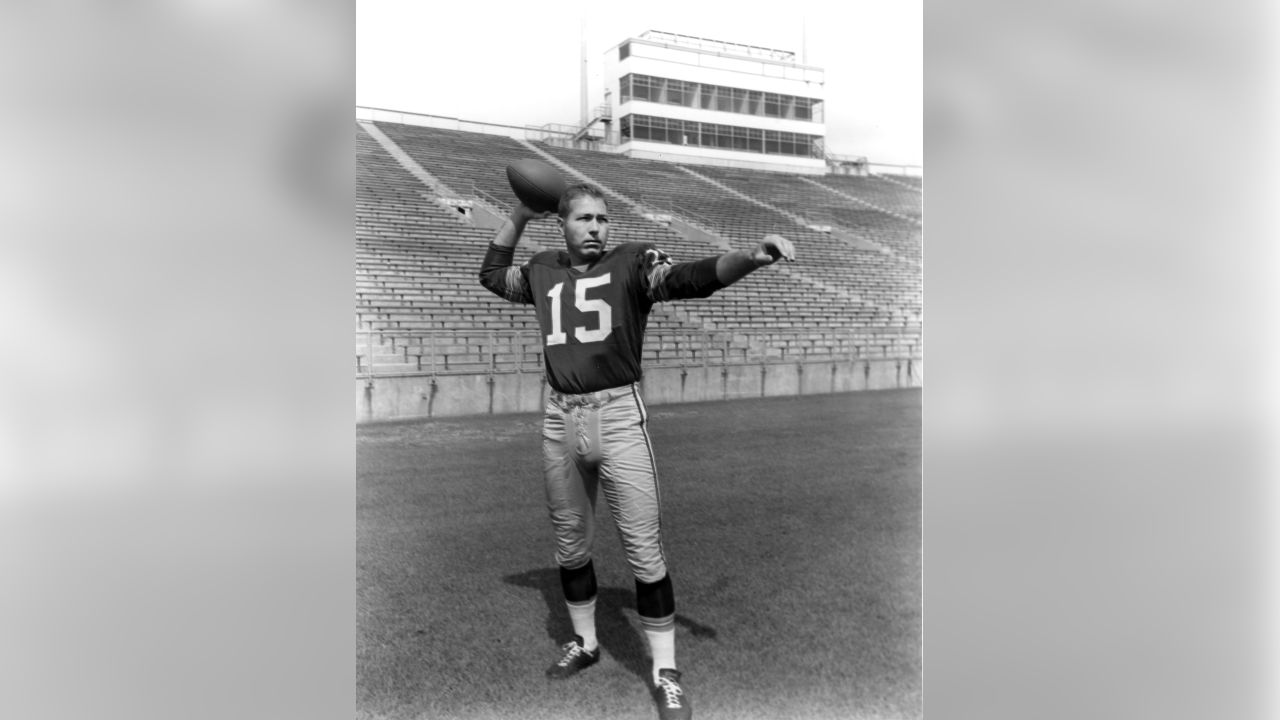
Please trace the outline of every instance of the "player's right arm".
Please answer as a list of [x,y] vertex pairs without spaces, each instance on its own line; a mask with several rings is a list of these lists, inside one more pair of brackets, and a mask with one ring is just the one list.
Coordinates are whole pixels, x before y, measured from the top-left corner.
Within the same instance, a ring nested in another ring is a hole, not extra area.
[[480,270],[480,284],[500,297],[515,303],[532,304],[533,299],[523,267],[512,267],[514,248],[518,243],[528,222],[532,220],[547,217],[551,212],[538,213],[521,203],[514,208],[497,232],[487,251]]

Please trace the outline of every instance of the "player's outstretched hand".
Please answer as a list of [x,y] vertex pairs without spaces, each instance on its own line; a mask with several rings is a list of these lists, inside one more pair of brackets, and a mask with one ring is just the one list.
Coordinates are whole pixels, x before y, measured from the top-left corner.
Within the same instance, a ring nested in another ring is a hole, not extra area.
[[769,265],[784,258],[789,262],[794,262],[795,258],[794,245],[782,235],[771,234],[764,237],[762,241],[755,251],[753,256],[758,266]]
[[516,205],[511,212],[511,216],[512,220],[522,223],[526,223],[531,220],[548,218],[555,213],[551,211],[540,212],[533,209],[521,202]]

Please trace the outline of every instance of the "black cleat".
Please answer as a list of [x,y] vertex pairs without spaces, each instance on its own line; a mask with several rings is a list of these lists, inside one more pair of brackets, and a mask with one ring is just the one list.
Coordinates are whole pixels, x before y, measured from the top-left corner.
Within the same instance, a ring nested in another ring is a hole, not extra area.
[[546,671],[546,676],[550,679],[566,679],[598,662],[600,658],[600,649],[598,648],[593,652],[589,652],[582,646],[582,637],[575,635],[575,640],[562,646],[563,657]]
[[658,707],[660,720],[690,720],[692,716],[691,702],[679,682],[681,675],[677,670],[664,668],[659,670],[659,683],[651,690]]

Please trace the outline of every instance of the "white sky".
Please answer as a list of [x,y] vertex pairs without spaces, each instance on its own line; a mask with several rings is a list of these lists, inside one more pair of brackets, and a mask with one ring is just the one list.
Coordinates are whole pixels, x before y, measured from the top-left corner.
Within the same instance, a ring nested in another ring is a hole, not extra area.
[[[413,0],[359,0],[357,7],[357,77],[356,104],[514,125],[577,124],[580,104],[580,60],[583,22],[586,28],[587,54],[594,87],[599,87],[603,52],[624,39],[652,29],[793,51],[826,71],[825,114],[828,150],[843,155],[866,155],[872,162],[922,164],[923,66],[923,10],[921,0],[846,0],[838,11],[818,0],[780,1],[761,6],[744,3],[715,8],[686,1],[663,0],[614,6],[518,3],[511,0],[484,2]],[[600,90],[588,98],[591,108],[604,103]]]

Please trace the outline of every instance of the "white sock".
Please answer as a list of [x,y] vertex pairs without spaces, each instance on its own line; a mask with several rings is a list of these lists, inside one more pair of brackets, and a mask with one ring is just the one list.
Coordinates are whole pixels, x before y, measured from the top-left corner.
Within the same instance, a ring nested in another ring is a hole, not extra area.
[[575,634],[581,637],[583,646],[587,650],[593,652],[597,649],[598,645],[595,622],[595,614],[596,598],[590,600],[583,603],[566,602]]
[[660,669],[677,669],[675,658],[675,634],[674,615],[664,618],[656,619],[641,617],[644,632],[648,641],[653,661],[652,672],[652,679],[655,686],[658,682],[658,674]]

